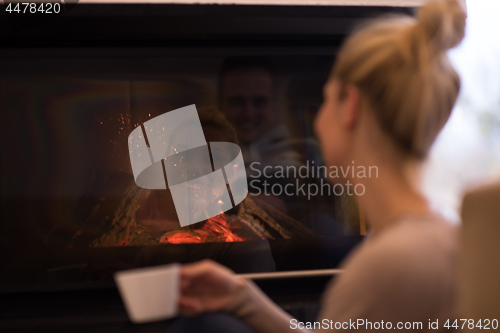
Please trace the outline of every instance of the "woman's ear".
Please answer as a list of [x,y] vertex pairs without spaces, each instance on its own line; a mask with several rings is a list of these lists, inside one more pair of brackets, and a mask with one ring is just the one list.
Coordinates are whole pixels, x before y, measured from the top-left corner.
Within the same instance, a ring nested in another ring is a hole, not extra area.
[[342,102],[342,123],[347,129],[351,129],[355,128],[359,121],[361,101],[361,97],[359,89],[355,85],[349,84],[344,87],[343,99]]

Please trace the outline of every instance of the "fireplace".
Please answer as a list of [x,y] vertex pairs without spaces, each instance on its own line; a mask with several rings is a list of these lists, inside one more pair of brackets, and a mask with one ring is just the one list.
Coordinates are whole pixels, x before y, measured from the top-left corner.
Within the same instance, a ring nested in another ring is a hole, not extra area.
[[[322,101],[321,89],[328,76],[336,51],[349,29],[361,18],[381,12],[409,11],[405,8],[302,6],[285,6],[138,5],[79,4],[66,14],[35,27],[9,16],[11,30],[0,31],[1,55],[4,65],[0,79],[0,106],[4,128],[1,132],[2,149],[0,246],[9,256],[3,264],[0,282],[3,287],[27,283],[79,282],[108,278],[118,269],[213,258],[238,272],[332,268],[361,239],[359,216],[354,199],[337,196],[331,193],[312,195],[314,186],[321,187],[325,179],[317,175],[287,177],[279,175],[277,167],[298,171],[322,164],[321,154],[314,136],[313,119]],[[208,123],[203,129],[207,141],[237,142],[242,148],[248,180],[249,195],[231,210],[182,228],[170,203],[170,190],[146,189],[137,186],[132,173],[127,143],[129,134],[146,121],[164,113],[193,103],[199,109],[214,108],[223,113],[232,130]],[[241,117],[225,112],[221,84],[231,77],[230,90],[235,94],[235,73],[245,72],[244,61],[253,62],[255,71],[240,80],[267,71],[272,77],[272,96],[228,97],[227,102],[232,108],[274,106],[275,117],[269,120],[265,113]],[[268,121],[271,125],[261,132],[257,129]],[[112,15],[119,6],[122,16]]]

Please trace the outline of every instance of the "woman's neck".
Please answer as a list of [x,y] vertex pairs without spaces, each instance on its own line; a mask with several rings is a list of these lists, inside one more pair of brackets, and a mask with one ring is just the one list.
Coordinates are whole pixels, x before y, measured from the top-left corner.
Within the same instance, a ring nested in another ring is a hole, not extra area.
[[379,163],[378,168],[378,178],[372,178],[355,179],[353,182],[363,184],[365,188],[365,193],[358,198],[360,207],[365,212],[368,224],[371,228],[373,234],[378,234],[390,225],[396,222],[398,218],[405,214],[414,214],[418,215],[431,213],[431,209],[427,200],[424,196],[412,183],[409,176],[406,172],[405,168],[389,163]]

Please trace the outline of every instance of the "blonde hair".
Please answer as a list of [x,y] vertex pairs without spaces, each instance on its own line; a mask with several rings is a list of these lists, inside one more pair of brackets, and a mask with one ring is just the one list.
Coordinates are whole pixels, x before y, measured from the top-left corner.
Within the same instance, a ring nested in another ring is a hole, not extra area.
[[341,99],[346,84],[352,84],[359,88],[373,110],[381,128],[407,153],[420,159],[425,157],[436,137],[448,119],[460,89],[460,78],[449,61],[445,51],[461,42],[464,35],[466,14],[464,5],[455,0],[435,0],[426,3],[420,10],[417,19],[407,16],[393,16],[375,20],[364,26],[348,38],[338,54],[331,76],[341,82]]

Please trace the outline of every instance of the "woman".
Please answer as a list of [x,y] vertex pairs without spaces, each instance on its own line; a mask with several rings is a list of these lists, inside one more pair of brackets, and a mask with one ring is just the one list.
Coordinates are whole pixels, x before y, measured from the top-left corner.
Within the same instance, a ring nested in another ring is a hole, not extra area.
[[[346,167],[355,161],[356,165],[378,166],[379,178],[347,178],[353,184],[364,183],[365,193],[358,198],[361,209],[365,211],[371,234],[343,263],[344,273],[327,289],[318,321],[346,322],[363,319],[367,322],[390,322],[394,329],[398,322],[423,322],[421,327],[413,326],[414,331],[430,330],[429,323],[439,320],[439,329],[443,329],[445,321],[453,318],[457,240],[456,230],[430,209],[429,203],[415,185],[415,173],[450,114],[458,94],[460,81],[446,55],[446,50],[458,44],[463,39],[466,15],[463,6],[455,0],[431,1],[421,8],[418,19],[397,16],[375,21],[354,33],[340,50],[329,80],[324,89],[324,101],[315,124],[326,164]],[[227,311],[257,332],[284,332],[297,327],[291,317],[275,305],[253,283],[237,277],[226,269],[211,262],[202,262],[182,267],[182,292],[179,302],[182,311],[189,315],[215,311]],[[360,330],[374,329],[367,325],[356,328]]]

